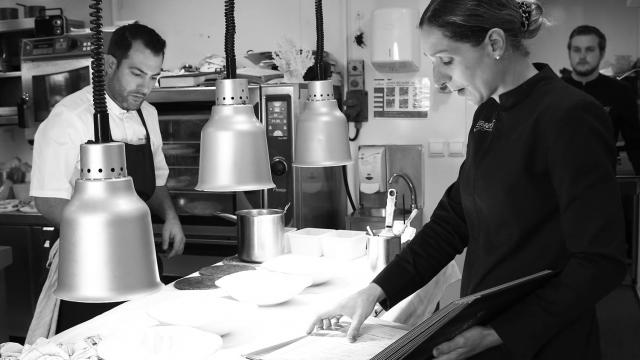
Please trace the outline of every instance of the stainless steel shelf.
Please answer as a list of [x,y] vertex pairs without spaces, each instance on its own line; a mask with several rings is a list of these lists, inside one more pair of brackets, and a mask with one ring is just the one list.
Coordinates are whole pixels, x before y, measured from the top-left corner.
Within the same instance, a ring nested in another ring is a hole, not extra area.
[[[158,102],[158,103],[165,102],[183,102],[206,101],[215,101],[215,87],[202,86],[204,87],[192,87],[170,88],[162,88],[158,87],[154,88],[148,96],[146,100],[151,103]],[[259,89],[259,85],[253,84],[249,84],[249,90],[254,89],[255,90]]]
[[0,23],[0,33],[7,32],[17,31],[30,30],[34,29],[35,18],[23,18],[19,19],[1,20]]
[[12,72],[0,72],[0,78],[10,78],[17,77],[17,78],[21,77],[21,72],[19,71],[14,71]]
[[204,101],[215,101],[215,87],[189,87],[187,88],[154,88],[148,96],[146,100],[151,103],[158,102],[181,102]]

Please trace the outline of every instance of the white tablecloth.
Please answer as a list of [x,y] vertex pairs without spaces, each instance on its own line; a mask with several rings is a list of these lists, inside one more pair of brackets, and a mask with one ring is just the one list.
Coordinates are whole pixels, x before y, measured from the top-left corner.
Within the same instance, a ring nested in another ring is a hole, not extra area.
[[[287,302],[276,306],[259,307],[255,313],[255,317],[238,326],[238,330],[223,336],[223,345],[213,359],[243,359],[240,355],[303,335],[316,313],[367,285],[374,276],[370,269],[366,258],[360,258],[355,260],[342,262],[336,277],[325,283],[307,288],[300,294]],[[142,329],[159,324],[145,311],[152,306],[166,300],[176,289],[171,285],[167,285],[160,291],[125,303],[103,314],[52,337],[49,342],[64,343],[75,343],[89,336],[100,335],[103,339],[123,331],[130,331],[137,328]],[[430,315],[447,285],[459,279],[460,275],[456,265],[453,261],[435,278],[426,286],[382,316],[382,319],[408,324],[414,324]],[[211,290],[189,290],[193,291],[205,291],[224,297],[228,296],[222,288]]]

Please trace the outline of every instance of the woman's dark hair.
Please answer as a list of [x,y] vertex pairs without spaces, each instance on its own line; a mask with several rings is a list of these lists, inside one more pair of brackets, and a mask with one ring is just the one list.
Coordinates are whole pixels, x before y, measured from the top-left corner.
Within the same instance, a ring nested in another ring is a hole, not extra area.
[[110,40],[108,50],[108,54],[113,56],[117,61],[118,65],[127,57],[134,41],[139,41],[154,54],[164,56],[166,45],[166,41],[153,29],[145,25],[136,22],[118,27],[113,33]]
[[530,39],[536,36],[540,29],[544,20],[542,16],[542,7],[536,1],[526,0],[432,0],[421,16],[419,27],[430,26],[440,29],[446,37],[459,42],[467,43],[473,46],[479,46],[484,40],[488,31],[495,28],[499,28],[505,33],[508,43],[513,50],[527,56],[529,53],[523,43],[523,39]]
[[571,42],[574,37],[584,35],[593,35],[597,37],[598,41],[598,46],[601,53],[604,53],[606,48],[606,38],[604,34],[597,28],[593,26],[589,25],[582,25],[577,27],[570,33],[569,40],[567,45],[567,49],[570,50],[571,46]]

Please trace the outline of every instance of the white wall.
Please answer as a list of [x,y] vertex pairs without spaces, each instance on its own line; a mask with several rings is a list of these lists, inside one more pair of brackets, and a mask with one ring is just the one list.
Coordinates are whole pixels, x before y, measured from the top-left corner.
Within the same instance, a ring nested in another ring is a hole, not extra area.
[[[186,63],[195,64],[204,57],[211,54],[224,55],[224,0],[187,0],[183,1],[161,0],[115,0],[116,21],[135,19],[154,28],[167,40],[168,46],[164,66],[168,69],[174,69]],[[239,64],[243,55],[249,50],[258,51],[272,51],[278,42],[287,36],[306,49],[316,49],[315,14],[314,1],[284,0],[245,0],[236,2],[235,20],[236,26],[235,48]],[[344,21],[342,20],[345,4],[345,0],[332,0],[323,2],[324,20],[325,48],[339,59],[344,59]]]

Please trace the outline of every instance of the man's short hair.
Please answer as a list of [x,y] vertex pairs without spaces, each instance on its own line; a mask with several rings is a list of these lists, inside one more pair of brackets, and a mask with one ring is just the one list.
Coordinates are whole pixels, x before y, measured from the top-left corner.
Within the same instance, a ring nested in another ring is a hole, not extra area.
[[164,56],[166,45],[166,41],[153,29],[145,25],[136,22],[118,27],[113,33],[110,40],[107,53],[116,59],[118,65],[127,57],[132,47],[133,41],[139,41],[154,54]]
[[598,39],[598,46],[601,53],[604,53],[606,46],[606,38],[604,34],[597,28],[593,26],[589,25],[582,25],[577,27],[570,33],[569,40],[567,45],[567,49],[570,50],[571,44],[572,39],[577,36],[586,35],[595,35]]

